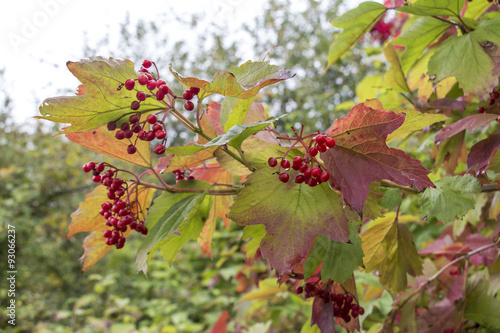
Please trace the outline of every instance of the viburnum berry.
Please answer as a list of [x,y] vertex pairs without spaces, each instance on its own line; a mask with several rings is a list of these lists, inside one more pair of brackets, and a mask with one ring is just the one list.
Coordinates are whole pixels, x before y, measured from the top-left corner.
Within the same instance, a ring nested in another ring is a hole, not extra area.
[[148,131],[146,134],[146,141],[151,141],[155,139],[155,132],[153,131]]
[[134,124],[138,122],[139,122],[139,116],[135,114],[133,116],[132,114],[129,118],[129,123]]
[[157,89],[158,88],[159,88],[163,85],[167,84],[166,83],[164,80],[160,79],[156,80]]
[[140,140],[144,140],[148,139],[146,137],[148,132],[145,130],[140,130],[138,133],[138,137]]
[[142,129],[142,128],[141,124],[137,123],[133,125],[131,131],[132,129],[133,133],[139,133]]
[[166,136],[166,132],[163,131],[163,130],[159,130],[155,132],[155,137],[160,140],[164,139]]
[[123,140],[125,137],[125,132],[122,130],[118,130],[115,134],[116,139],[121,140]]
[[93,170],[89,167],[88,163],[87,163],[85,164],[84,164],[82,168],[85,173],[87,173]]
[[184,104],[184,108],[188,111],[190,111],[194,110],[194,103],[190,101],[188,101]]
[[186,100],[191,100],[194,96],[193,92],[189,90],[186,90],[183,94],[183,98]]
[[326,152],[328,148],[327,147],[326,145],[322,144],[318,144],[316,147],[319,152]]
[[161,85],[159,88],[165,96],[166,95],[169,93],[169,89],[167,85]]
[[146,85],[146,86],[149,90],[153,90],[156,89],[157,85],[156,86],[156,81],[154,80],[149,80]]
[[286,169],[289,169],[290,167],[290,162],[286,159],[282,159],[280,164],[281,164],[282,167]]
[[101,181],[101,177],[100,175],[97,175],[93,176],[93,182],[96,183],[100,183]]
[[146,59],[145,59],[142,64],[142,65],[144,68],[148,68],[151,67],[152,63],[150,60]]
[[320,177],[321,173],[321,169],[319,167],[315,167],[311,169],[312,176],[316,178]]
[[125,81],[125,88],[128,90],[133,90],[133,89],[135,85],[135,80],[133,79],[129,79]]
[[132,130],[128,129],[124,131],[125,138],[131,138],[133,136],[134,132]]
[[303,162],[303,158],[299,156],[295,156],[293,159],[293,164],[299,164],[299,165]]
[[268,165],[271,167],[276,167],[278,163],[277,159],[273,157],[270,157],[268,160]]
[[156,99],[160,101],[164,99],[165,97],[165,95],[162,90],[158,90],[156,93]]
[[163,129],[162,125],[158,124],[154,124],[152,128],[152,132],[153,131],[155,132]]
[[155,124],[157,122],[157,118],[155,114],[149,114],[147,117],[147,122],[150,124]]
[[120,127],[121,130],[125,131],[129,129],[130,127],[129,123],[123,123]]
[[295,179],[295,183],[299,184],[304,183],[305,180],[305,176],[301,174],[300,174],[298,175],[297,175]]
[[286,183],[288,182],[290,177],[289,176],[287,173],[284,172],[279,174],[279,179],[281,182]]
[[133,101],[131,104],[131,109],[134,110],[134,111],[139,109],[140,107],[140,103],[137,101]]
[[140,75],[138,79],[138,83],[141,85],[146,85],[148,83],[149,79],[149,77],[145,74],[141,74],[143,75]]
[[200,92],[200,88],[196,87],[190,87],[189,91],[190,90],[194,95],[196,95]]
[[318,145],[325,144],[326,142],[326,138],[322,135],[318,135],[315,139],[315,140]]
[[116,122],[112,121],[110,121],[109,123],[108,121],[107,128],[110,131],[114,131],[117,127],[117,126]]
[[153,150],[155,154],[160,155],[164,154],[165,152],[165,148],[162,144],[158,144],[158,146],[157,144]]
[[309,150],[309,154],[313,157],[315,157],[318,153],[318,151],[316,147],[311,147]]
[[146,93],[142,91],[138,91],[136,95],[136,98],[140,101],[144,101],[147,97]]
[[132,143],[131,145],[128,146],[127,149],[128,154],[135,154],[137,151],[136,145],[135,147]]
[[302,163],[304,164],[300,164],[302,165],[300,166],[298,171],[302,173],[305,173],[306,170],[308,170],[308,165],[306,163]]
[[330,176],[328,172],[329,171],[323,171],[320,176],[320,180],[323,182],[327,182],[329,180]]
[[335,139],[333,138],[326,138],[326,146],[329,148],[333,148],[336,144]]
[[103,172],[105,168],[105,165],[102,163],[100,163],[95,166],[95,170],[99,173]]

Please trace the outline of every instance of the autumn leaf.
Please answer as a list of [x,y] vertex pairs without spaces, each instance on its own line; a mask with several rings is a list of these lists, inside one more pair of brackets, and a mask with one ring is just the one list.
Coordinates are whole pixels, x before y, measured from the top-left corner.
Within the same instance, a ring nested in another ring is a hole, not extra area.
[[451,15],[456,16],[460,15],[460,13],[466,1],[467,0],[418,0],[410,6],[403,6],[396,9],[398,11],[404,12],[421,16],[434,16],[438,15],[451,16]]
[[473,175],[467,174],[463,176],[447,177],[442,178],[435,182],[435,188],[429,188],[425,190],[421,198],[421,215],[426,216],[428,222],[440,221],[446,223],[453,221],[457,217],[464,215],[468,211],[473,208],[475,204],[475,199],[471,196],[480,192],[481,188],[479,181]]
[[407,274],[414,276],[422,274],[422,262],[420,257],[417,252],[411,232],[406,225],[399,223],[396,219],[388,217],[382,217],[373,221],[372,227],[367,230],[361,235],[362,243],[362,248],[365,255],[363,260],[367,272],[378,270],[380,277],[380,283],[394,291],[399,292],[407,288]]
[[468,171],[475,169],[475,174],[478,175],[485,173],[490,163],[493,159],[497,150],[500,148],[500,134],[494,134],[485,139],[480,141],[471,147],[468,157],[467,161]]
[[[106,59],[100,56],[75,62],[68,62],[67,66],[74,76],[83,83],[86,93],[81,96],[72,96],[56,97],[45,99],[40,107],[41,116],[35,117],[61,123],[68,123],[72,125],[59,133],[79,132],[94,129],[117,119],[133,111],[130,107],[132,101],[136,100],[136,91],[143,91],[149,94],[146,86],[136,85],[134,90],[118,89],[127,79],[138,77],[138,73],[134,70],[134,65],[130,60]],[[165,109],[165,104],[151,97],[141,102],[140,113],[146,113]]]
[[[68,237],[80,232],[84,232],[93,231],[90,235],[85,238],[83,245],[84,249],[84,254],[80,259],[84,264],[82,270],[83,272],[93,265],[113,247],[105,244],[105,239],[102,232],[110,228],[105,225],[106,220],[99,213],[102,203],[109,201],[107,197],[107,190],[105,186],[100,185],[92,192],[86,196],[85,201],[80,204],[78,209],[71,215],[72,220],[69,229]],[[139,186],[137,198],[133,193],[131,199],[137,200],[138,204],[131,210],[136,213],[139,206],[140,208],[140,216],[145,216],[153,196],[155,189],[150,189]],[[133,231],[129,228],[124,234],[125,238]]]
[[439,145],[443,141],[457,134],[466,129],[473,133],[476,128],[482,128],[488,125],[492,121],[497,119],[498,115],[486,113],[478,113],[466,117],[446,126],[438,132],[435,138],[436,145]]
[[170,65],[170,71],[184,87],[188,89],[192,86],[200,88],[199,96],[206,97],[216,93],[224,96],[236,97],[240,99],[245,99],[253,97],[263,88],[267,86],[293,77],[293,75],[282,66],[270,65],[268,61],[264,62],[256,62],[249,61],[239,66],[235,66],[226,71],[217,72],[211,82],[191,77],[184,77],[178,73]]
[[266,229],[266,234],[261,243],[261,251],[264,258],[268,259],[271,266],[276,269],[279,275],[291,272],[294,266],[304,263],[317,235],[323,234],[336,241],[347,242],[349,233],[346,222],[358,219],[357,215],[348,208],[344,208],[340,197],[325,183],[313,188],[303,184],[287,183],[281,183],[270,167],[258,170],[248,177],[246,186],[237,196],[234,203],[230,208],[229,218],[238,224],[246,226],[264,224]]
[[[92,130],[80,132],[67,133],[66,136],[69,140],[91,150],[113,158],[122,161],[146,167],[150,166],[151,161],[150,142],[139,140],[135,142],[129,139],[119,140],[115,138],[114,133],[108,130],[105,125]],[[128,154],[127,149],[129,144],[134,144],[138,151],[134,154]]]
[[405,118],[403,125],[402,125],[390,134],[388,136],[386,141],[388,143],[396,140],[405,138],[409,135],[417,131],[420,131],[424,128],[438,122],[444,121],[449,118],[444,115],[440,114],[436,114],[422,113],[418,111],[408,110],[404,110]]
[[335,138],[336,146],[325,153],[321,153],[321,157],[327,170],[340,190],[343,197],[349,205],[359,213],[361,213],[369,191],[369,186],[372,181],[387,180],[403,186],[410,186],[419,190],[433,185],[427,176],[430,172],[418,161],[401,150],[387,147],[386,139],[389,134],[403,124],[405,115],[383,110],[375,110],[363,104],[359,104],[351,110],[346,118],[338,119],[327,132],[327,136]]

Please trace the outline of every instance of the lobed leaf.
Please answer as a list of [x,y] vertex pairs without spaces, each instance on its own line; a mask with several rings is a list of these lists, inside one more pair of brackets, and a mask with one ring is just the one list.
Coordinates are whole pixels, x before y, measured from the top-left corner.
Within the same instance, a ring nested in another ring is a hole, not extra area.
[[387,86],[393,89],[398,92],[410,92],[410,88],[408,86],[405,78],[405,74],[402,69],[400,60],[393,44],[389,43],[384,49],[384,53],[391,66],[384,76],[384,80]]
[[411,14],[422,16],[459,16],[463,7],[464,7],[466,0],[418,0],[410,6],[405,6],[396,8],[397,11],[404,12]]
[[436,145],[440,145],[442,141],[451,137],[466,129],[473,133],[476,128],[480,128],[484,127],[497,118],[498,116],[494,114],[484,113],[479,113],[468,116],[453,123],[445,127],[438,132],[435,138]]
[[442,114],[436,114],[422,113],[418,111],[408,110],[404,110],[405,120],[403,124],[393,132],[389,134],[386,141],[389,143],[393,141],[405,138],[412,133],[419,131],[429,126],[442,121],[446,121],[448,117]]
[[336,61],[370,30],[377,21],[383,16],[387,9],[381,4],[369,1],[362,3],[356,8],[345,13],[331,22],[333,26],[343,28],[343,31],[336,38],[329,48],[327,69]]
[[407,287],[407,274],[417,276],[422,274],[422,262],[420,257],[417,252],[411,232],[406,225],[399,223],[394,219],[382,217],[373,221],[372,227],[367,230],[361,235],[363,252],[365,253],[364,263],[367,272],[378,270],[380,277],[380,283],[392,290],[398,292],[405,290]]
[[429,188],[424,191],[420,201],[422,216],[426,215],[428,222],[440,221],[446,223],[453,221],[457,217],[464,215],[469,210],[475,207],[475,199],[470,195],[479,193],[481,190],[481,186],[478,180],[473,176],[468,173],[463,176],[445,177],[435,182],[435,188]]
[[500,149],[500,134],[489,135],[486,139],[480,141],[471,147],[467,160],[467,170],[470,171],[475,168],[475,174],[478,175],[485,173],[487,168],[493,160],[497,150]]
[[323,234],[336,241],[347,242],[349,233],[347,222],[358,219],[357,215],[348,208],[344,208],[340,197],[324,183],[313,188],[303,184],[287,183],[282,183],[270,167],[259,170],[248,176],[247,185],[237,196],[228,216],[233,221],[244,226],[264,224],[266,230],[266,234],[261,243],[261,251],[264,258],[269,260],[271,267],[276,269],[279,275],[290,273],[296,265],[304,263],[317,235]]
[[337,146],[320,155],[335,185],[340,190],[345,201],[360,214],[369,192],[369,186],[372,181],[388,180],[403,186],[411,186],[419,190],[433,185],[427,176],[429,172],[418,160],[414,159],[401,150],[387,147],[386,142],[386,137],[404,122],[404,114],[397,114],[393,112],[384,110],[375,110],[363,104],[359,104],[352,109],[346,118],[338,119],[327,132],[327,136],[335,138]]
[[84,86],[86,93],[80,96],[46,98],[40,107],[41,116],[35,117],[61,123],[68,123],[72,125],[59,133],[79,132],[93,129],[118,119],[126,114],[139,112],[146,113],[160,110],[166,108],[165,104],[152,98],[147,99],[141,103],[140,111],[131,111],[130,106],[132,101],[136,100],[136,91],[143,91],[149,94],[146,86],[136,85],[135,90],[118,89],[127,79],[135,78],[139,75],[134,69],[134,65],[130,60],[106,59],[102,57],[96,57],[76,62],[68,62],[67,67],[72,73]]

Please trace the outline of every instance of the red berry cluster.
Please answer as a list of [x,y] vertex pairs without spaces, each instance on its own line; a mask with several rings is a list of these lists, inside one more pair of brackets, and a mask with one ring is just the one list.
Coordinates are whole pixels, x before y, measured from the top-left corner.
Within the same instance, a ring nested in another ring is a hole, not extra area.
[[194,87],[189,87],[191,88],[183,92],[182,98],[186,100],[184,107],[187,111],[191,111],[194,110],[194,103],[190,101],[193,99],[194,95],[196,95],[200,92],[200,88]]
[[[135,142],[136,143],[138,139],[145,141],[151,141],[155,139],[162,140],[161,142],[155,146],[154,151],[157,155],[162,155],[165,151],[165,147],[167,134],[163,122],[159,121],[155,114],[149,114],[145,121],[140,122],[140,114],[134,114],[129,117],[128,122],[121,123],[120,129],[116,131],[115,136],[118,140],[122,140],[126,138],[131,139],[136,133],[137,135]],[[136,153],[137,149],[135,144],[130,144],[127,148],[127,152],[130,154]],[[115,121],[110,121],[107,125],[108,130],[113,131],[118,127]]]
[[[495,104],[496,102],[500,97],[500,92],[496,89],[499,87],[495,87],[490,94],[490,98],[488,101],[487,105],[481,106],[478,107],[478,111],[479,113],[483,113],[487,110],[485,109]],[[497,106],[500,108],[500,101]]]
[[176,181],[178,182],[180,180],[188,180],[195,179],[194,176],[192,176],[179,169],[175,170],[174,169],[173,173],[176,177]]
[[107,201],[101,204],[101,209],[99,213],[106,219],[106,225],[114,228],[103,231],[105,236],[107,245],[115,245],[118,250],[125,245],[125,239],[124,234],[129,228],[145,235],[149,232],[143,222],[132,211],[135,202],[130,202],[130,195],[125,196],[125,200],[120,198],[128,194],[128,187],[126,182],[122,179],[117,177],[117,172],[112,170],[112,167],[105,171],[106,165],[102,163],[95,164],[94,162],[88,162],[83,167],[84,172],[88,173],[92,171],[94,183],[102,183],[108,189],[107,197],[112,201]]
[[[293,158],[292,163],[284,157],[270,157],[268,160],[268,165],[275,168],[278,164],[278,158],[282,158],[280,164],[280,169],[282,168],[286,170],[292,169],[301,172],[295,178],[295,183],[299,184],[304,183],[312,187],[328,181],[330,177],[329,173],[318,163],[315,157],[319,152],[325,152],[329,149],[335,147],[335,140],[332,138],[327,138],[322,135],[318,135],[315,139],[315,144],[310,148],[304,157],[297,156]],[[287,172],[281,172],[278,177],[281,182],[286,183],[291,179]]]
[[346,292],[347,293],[337,293],[331,292],[323,288],[320,284],[314,283],[306,283],[304,287],[298,287],[296,291],[298,295],[305,291],[305,298],[315,297],[319,297],[324,300],[325,303],[332,302],[333,304],[333,314],[335,317],[342,318],[346,323],[350,322],[352,318],[356,318],[360,315],[363,315],[365,312],[364,308],[355,303],[356,299]]

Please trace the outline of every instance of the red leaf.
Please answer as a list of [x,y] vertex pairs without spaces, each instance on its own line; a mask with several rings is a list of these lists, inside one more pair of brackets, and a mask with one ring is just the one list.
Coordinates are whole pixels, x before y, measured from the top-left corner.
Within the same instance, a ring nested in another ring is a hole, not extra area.
[[219,317],[217,321],[210,332],[211,333],[225,333],[226,331],[229,318],[229,314],[227,310],[224,310]]
[[417,160],[408,155],[402,150],[386,147],[386,137],[403,124],[405,118],[404,114],[397,114],[393,112],[384,110],[375,110],[363,104],[353,107],[346,118],[338,119],[327,133],[328,137],[334,137],[336,141],[336,146],[321,155],[327,169],[332,176],[334,184],[338,186],[344,198],[358,213],[362,212],[364,203],[368,195],[370,182],[381,180],[388,180],[403,186],[411,186],[419,190],[434,185],[427,176],[430,172]]
[[496,135],[491,135],[487,138],[481,141],[472,146],[469,153],[467,163],[469,171],[476,167],[475,173],[478,175],[485,172],[488,165],[496,150],[500,148],[500,134],[494,134]]
[[471,115],[460,120],[445,127],[439,131],[435,138],[436,144],[439,145],[442,141],[451,137],[466,129],[473,133],[475,129],[479,127],[483,127],[489,124],[490,122],[499,116],[494,114],[482,113],[484,114],[477,114]]
[[315,297],[313,303],[312,309],[311,326],[315,324],[319,327],[322,333],[335,333],[334,327],[333,306],[332,302],[326,302],[320,297]]
[[[471,261],[475,266],[484,265],[488,267],[492,265],[496,260],[499,254],[499,250],[495,247],[489,249],[473,255],[470,258]],[[480,234],[470,234],[466,239],[471,250],[475,250],[481,247],[489,245],[494,243],[492,240]]]

